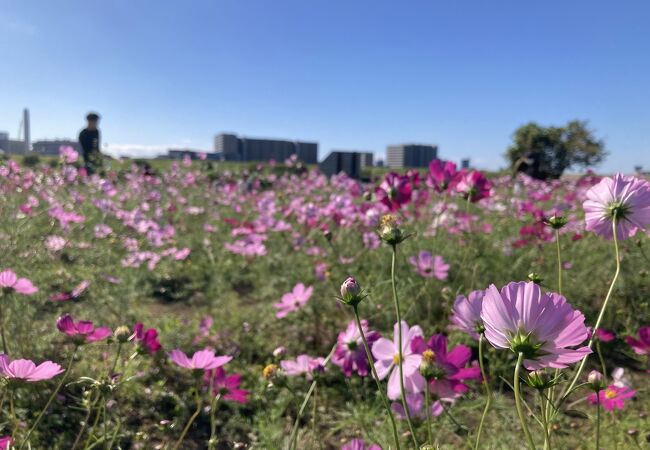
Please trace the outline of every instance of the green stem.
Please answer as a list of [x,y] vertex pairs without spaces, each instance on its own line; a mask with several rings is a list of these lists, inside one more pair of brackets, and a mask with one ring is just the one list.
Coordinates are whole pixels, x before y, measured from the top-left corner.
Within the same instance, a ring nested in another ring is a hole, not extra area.
[[372,376],[376,383],[379,392],[390,420],[392,428],[396,449],[399,450],[400,448],[399,438],[395,420],[388,400],[378,377],[371,353],[361,324],[358,312],[358,307],[354,306],[353,308],[355,319],[364,347],[370,368]]
[[41,410],[36,419],[27,433],[25,438],[19,448],[19,450],[22,450],[27,442],[28,442],[33,432],[36,428],[40,422],[43,416],[60,390],[67,378],[70,372],[77,349],[76,346],[69,358],[65,373],[64,373],[55,389],[50,396],[44,408]]
[[4,298],[0,300],[0,336],[2,339],[2,345],[3,351],[5,355],[8,355],[8,348],[7,341],[5,333],[5,329],[4,322],[5,322],[4,313],[2,308],[2,304],[4,300]]
[[428,443],[433,445],[432,428],[431,416],[430,405],[430,400],[429,383],[427,379],[425,390],[425,401],[426,415],[427,427]]
[[545,398],[542,391],[539,391],[541,404],[540,402],[541,417],[542,427],[544,431],[544,450],[550,450],[551,446],[550,445],[550,433],[548,417],[548,402]]
[[401,318],[400,306],[396,286],[396,280],[395,273],[397,249],[396,245],[392,245],[391,276],[392,289],[398,327],[398,363],[401,399],[402,404],[407,422],[415,448],[418,449],[419,447],[410,415],[409,409],[406,400],[406,391],[404,386],[403,365],[403,352],[402,343],[403,339],[402,335]]
[[200,413],[202,404],[201,397],[199,392],[200,388],[197,386],[195,389],[195,399],[197,404],[197,408],[188,421],[175,445],[174,444],[173,450],[177,450],[180,446],[184,438],[192,424]]
[[457,431],[466,431],[467,429],[465,426],[458,422],[458,421],[444,405],[444,402],[441,400],[439,400],[439,405],[440,403],[441,408],[446,415],[456,427]]
[[[297,438],[298,429],[300,418],[303,414],[307,404],[312,394],[315,389],[317,383],[317,379],[314,379],[304,399],[293,426],[290,437],[289,445],[288,447],[290,450],[295,448],[295,442]],[[323,363],[324,368],[329,362],[336,349],[335,345],[325,359]]]
[[[210,437],[208,442],[208,446],[209,450],[215,449],[216,443],[216,409],[218,402],[220,398],[220,394],[218,394],[213,397],[211,404],[210,417],[210,426],[211,432]],[[211,375],[209,395],[212,395],[212,386],[214,375]]]
[[[616,268],[615,273],[600,311],[595,325],[592,331],[592,335],[587,346],[592,349],[596,334],[596,333],[600,326],[606,309],[611,297],[616,283],[619,276],[621,267],[618,241],[616,231],[616,218],[613,218],[612,222],[613,238],[615,250]],[[586,355],[582,360],[576,373],[572,381],[560,400],[558,406],[558,410],[560,406],[572,392],[586,364],[589,355]]]
[[122,342],[118,342],[118,348],[116,354],[110,373],[108,374],[110,379],[115,372],[117,365],[121,352],[122,346]]
[[523,430],[528,442],[529,450],[535,450],[535,445],[527,425],[526,419],[521,403],[520,380],[520,370],[524,357],[523,353],[519,352],[514,373],[514,377],[513,381],[515,402],[516,408],[520,421]]
[[474,449],[477,450],[480,448],[480,440],[484,422],[488,412],[491,405],[492,395],[491,390],[486,372],[484,366],[483,350],[485,338],[483,332],[479,337],[478,349],[479,355],[479,364],[480,368],[487,399],[481,418],[478,429]]
[[558,293],[562,296],[562,270],[563,272],[562,264],[561,255],[560,236],[559,229],[555,229],[555,235],[557,254],[558,277]]
[[596,394],[597,412],[596,434],[596,450],[600,450],[600,421],[601,409],[600,394],[597,390]]
[[605,384],[607,384],[607,370],[605,362],[602,354],[600,341],[596,341],[596,349],[601,366],[601,368]]

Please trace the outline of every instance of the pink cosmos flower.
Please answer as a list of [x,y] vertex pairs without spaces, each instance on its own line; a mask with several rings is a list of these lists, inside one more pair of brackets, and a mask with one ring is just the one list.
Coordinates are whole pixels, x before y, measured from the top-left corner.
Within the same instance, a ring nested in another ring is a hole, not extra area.
[[477,290],[470,293],[467,297],[460,295],[456,298],[452,311],[451,321],[453,328],[461,330],[465,332],[475,339],[479,340],[479,334],[483,332],[484,328],[481,316],[485,291],[481,290]]
[[491,184],[487,178],[480,171],[472,171],[468,172],[464,170],[458,173],[453,183],[454,189],[465,198],[470,200],[473,203],[490,196]]
[[198,351],[193,355],[191,359],[183,352],[179,349],[172,350],[169,354],[170,359],[176,364],[187,369],[204,370],[215,369],[224,365],[233,359],[231,356],[216,356],[214,350],[208,348]]
[[280,365],[285,374],[289,376],[299,376],[304,374],[308,380],[312,380],[314,372],[315,373],[324,371],[324,358],[320,357],[314,358],[306,354],[302,354],[297,357],[295,361],[291,360],[284,360],[280,362]]
[[249,391],[240,389],[241,379],[241,375],[237,374],[227,375],[223,368],[220,367],[213,370],[206,371],[204,375],[204,381],[206,386],[208,387],[212,384],[212,395],[219,395],[223,399],[243,404],[248,402]]
[[109,327],[101,327],[95,328],[93,322],[89,321],[81,321],[75,322],[70,314],[66,314],[58,318],[56,325],[59,330],[72,338],[77,344],[88,343],[104,340],[113,334]]
[[158,339],[158,331],[152,328],[145,330],[143,323],[137,322],[134,327],[133,340],[141,344],[142,348],[146,349],[150,353],[156,353],[161,349],[161,345]]
[[368,445],[361,439],[354,439],[342,446],[340,450],[382,450],[381,447],[376,444],[372,444]]
[[456,346],[448,352],[447,350],[448,344],[447,338],[442,334],[434,334],[426,343],[422,337],[415,337],[411,343],[412,350],[422,355],[424,361],[429,363],[434,377],[429,383],[429,389],[438,399],[451,400],[469,391],[469,387],[465,384],[465,380],[481,380],[480,368],[475,365],[466,368],[471,359],[472,353],[470,348],[462,344]]
[[586,229],[595,233],[607,239],[613,239],[612,220],[616,218],[616,235],[618,240],[623,240],[635,235],[637,231],[645,229],[650,223],[650,182],[638,178],[617,174],[612,178],[606,177],[586,192],[587,199],[583,204],[585,215]]
[[[605,343],[613,341],[616,337],[616,333],[614,331],[602,328],[597,328],[595,335],[598,340]],[[593,332],[592,327],[588,327],[588,338],[590,338]]]
[[392,211],[396,211],[411,201],[412,189],[411,182],[408,176],[403,176],[393,172],[387,173],[384,180],[376,190],[377,199]]
[[[361,376],[367,376],[369,372],[368,360],[358,328],[355,321],[351,321],[347,326],[346,330],[339,333],[337,341],[337,346],[331,361],[341,368],[347,377],[351,377],[355,371]],[[372,349],[372,345],[380,336],[378,332],[368,330],[368,321],[362,320],[361,325],[369,347]]]
[[588,401],[592,404],[597,404],[599,400],[603,408],[607,411],[611,411],[615,409],[623,410],[625,405],[625,400],[632,398],[635,395],[636,391],[626,387],[618,387],[614,385],[610,385],[605,389],[601,390],[597,393],[593,393],[588,396]]
[[67,146],[61,146],[59,149],[59,153],[60,157],[65,164],[72,164],[78,160],[79,154],[73,147]]
[[4,437],[0,437],[0,450],[7,450],[14,442],[11,436],[2,436]]
[[[395,400],[401,397],[400,387],[398,329],[398,324],[394,324],[393,342],[383,337],[379,339],[373,344],[372,353],[376,360],[375,367],[377,372],[377,376],[382,380],[390,374],[388,385],[388,399]],[[402,338],[402,369],[403,373],[405,390],[410,393],[422,392],[426,384],[425,380],[420,374],[418,370],[423,357],[411,349],[411,343],[414,338],[423,336],[422,329],[418,326],[414,326],[410,328],[406,322],[402,320],[401,324]]]
[[650,327],[641,327],[638,332],[638,337],[639,339],[629,336],[625,338],[626,343],[631,346],[635,353],[641,355],[650,355]]
[[30,280],[26,278],[18,278],[15,272],[9,269],[5,269],[4,271],[0,272],[0,288],[5,288],[3,289],[14,291],[21,294],[27,295],[31,295],[38,292],[38,288],[34,286]]
[[457,173],[456,164],[450,161],[434,160],[429,163],[429,172],[426,181],[427,185],[433,188],[438,192],[442,192],[447,189]]
[[64,371],[61,366],[51,361],[46,361],[37,366],[32,360],[20,359],[11,361],[8,356],[4,354],[0,354],[0,375],[10,379],[15,379],[30,382],[35,382],[50,379]]
[[532,282],[511,282],[499,292],[493,284],[486,290],[481,315],[485,328],[485,337],[496,348],[511,349],[514,353],[524,353],[524,366],[529,370],[535,370],[547,367],[556,368],[565,368],[569,364],[579,361],[592,352],[587,345],[576,350],[569,348],[579,345],[587,339],[588,331],[584,324],[584,315],[571,307],[563,296],[555,293],[542,293],[538,285]]
[[279,311],[275,314],[277,318],[285,318],[289,313],[297,311],[306,305],[313,292],[313,287],[305,287],[304,283],[299,283],[294,286],[292,291],[283,295],[281,301],[276,303],[273,306]]
[[418,255],[410,258],[409,261],[414,267],[416,272],[423,277],[428,278],[434,277],[440,280],[447,280],[448,272],[450,266],[444,262],[442,256],[436,255],[435,257],[427,251],[421,251]]
[[55,235],[51,235],[46,238],[44,244],[48,250],[53,252],[57,252],[63,249],[67,245],[67,241],[63,237]]

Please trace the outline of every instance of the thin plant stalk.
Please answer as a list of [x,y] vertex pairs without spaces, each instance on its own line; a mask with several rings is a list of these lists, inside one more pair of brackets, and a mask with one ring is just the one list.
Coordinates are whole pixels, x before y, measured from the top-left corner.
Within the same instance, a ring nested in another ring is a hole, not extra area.
[[[218,394],[213,397],[211,404],[210,417],[210,428],[211,432],[210,437],[208,443],[208,448],[211,450],[216,447],[216,409],[221,396],[222,395]],[[210,395],[212,395],[212,385],[213,381],[211,376],[210,387]]]
[[397,246],[393,244],[392,248],[391,271],[391,278],[393,297],[398,327],[398,363],[401,399],[402,404],[407,422],[415,448],[419,448],[415,432],[406,400],[406,391],[404,386],[403,365],[403,350],[402,345],[403,339],[402,335],[401,318],[400,306],[396,286],[396,279],[395,274],[396,264]]
[[[309,400],[315,389],[317,383],[317,379],[314,379],[302,403],[292,429],[288,448],[291,450],[295,448],[300,418],[303,414]],[[323,362],[323,366],[326,366],[329,362],[337,346],[334,346]]]
[[6,297],[5,295],[5,297],[0,299],[0,336],[2,339],[2,346],[4,354],[9,354],[7,341],[5,331],[5,327],[4,325],[5,321],[4,312],[2,308],[2,306],[3,302]]
[[429,383],[427,379],[425,390],[425,403],[426,413],[427,429],[428,443],[432,445],[433,444],[432,427],[431,415],[430,406],[430,400]]
[[536,448],[531,434],[529,430],[521,402],[520,379],[520,370],[524,357],[523,353],[520,352],[516,364],[513,382],[514,390],[515,404],[522,428],[528,442],[528,446],[530,450],[535,450]]
[[372,376],[376,383],[379,392],[390,420],[394,438],[396,449],[400,449],[399,437],[395,420],[388,400],[377,374],[373,360],[360,320],[357,306],[353,307],[356,324],[360,334],[368,361],[371,371]]
[[26,444],[29,440],[33,432],[36,428],[40,422],[45,413],[60,390],[67,378],[70,372],[77,349],[76,346],[74,350],[71,354],[67,363],[66,370],[55,389],[50,396],[45,406],[40,412],[31,427],[28,431],[22,443],[19,448],[19,450],[22,450]]
[[597,416],[596,425],[596,450],[600,450],[600,432],[601,410],[600,393],[596,391]]
[[555,232],[556,247],[557,255],[558,277],[558,293],[562,296],[562,276],[563,278],[562,270],[563,272],[561,254],[560,236],[559,229],[556,229]]
[[605,384],[607,384],[607,370],[604,358],[603,357],[601,349],[601,345],[600,340],[596,341],[596,350],[599,360],[604,380],[605,380]]
[[483,350],[485,340],[485,336],[482,332],[479,337],[478,349],[479,355],[479,364],[480,368],[487,399],[481,418],[478,428],[477,433],[476,440],[474,448],[476,450],[480,449],[480,443],[481,435],[485,419],[490,408],[492,399],[492,395],[491,390],[488,378],[485,369],[484,365]]
[[[599,328],[612,295],[614,288],[619,276],[621,267],[620,260],[620,255],[618,241],[616,231],[616,219],[615,216],[612,220],[613,239],[615,250],[616,268],[615,273],[600,311],[590,339],[588,344],[588,348],[592,348],[595,339],[596,333]],[[589,355],[586,355],[582,360],[572,381],[562,397],[560,401],[560,405],[571,394],[586,364]]]
[[182,443],[188,431],[192,424],[198,416],[200,414],[202,403],[200,392],[200,388],[197,386],[195,389],[195,398],[197,406],[196,410],[194,412],[188,421],[175,445],[174,444],[173,450],[177,450]]
[[549,411],[548,403],[551,402],[545,396],[541,390],[539,391],[540,397],[540,408],[541,412],[540,416],[544,433],[544,450],[551,450],[550,435],[550,428],[548,411]]

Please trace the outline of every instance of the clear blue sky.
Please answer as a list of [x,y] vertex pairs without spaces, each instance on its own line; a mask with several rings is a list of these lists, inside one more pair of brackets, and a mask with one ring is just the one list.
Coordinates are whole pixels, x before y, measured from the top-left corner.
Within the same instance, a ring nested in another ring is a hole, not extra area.
[[144,153],[179,145],[211,150],[213,134],[227,130],[243,135],[318,140],[321,158],[332,149],[372,150],[382,157],[387,144],[415,141],[439,144],[441,157],[456,160],[469,156],[478,167],[495,168],[504,164],[502,155],[515,128],[531,119],[542,124],[562,124],[573,118],[588,119],[612,154],[600,170],[630,172],[636,163],[650,168],[650,7],[648,0],[617,2],[596,0],[496,1],[212,0],[172,1],[150,0],[77,1],[73,0],[2,0],[0,10],[0,129],[16,134],[23,106],[30,107],[33,138],[75,137],[88,110],[101,112],[103,139],[115,153],[127,147]]

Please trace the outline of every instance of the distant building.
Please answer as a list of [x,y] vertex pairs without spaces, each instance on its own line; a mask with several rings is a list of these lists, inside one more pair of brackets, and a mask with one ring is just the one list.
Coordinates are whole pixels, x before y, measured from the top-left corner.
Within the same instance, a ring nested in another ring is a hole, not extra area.
[[23,154],[25,146],[24,141],[20,140],[11,140],[9,134],[5,132],[0,132],[0,149],[3,153],[8,154]]
[[302,162],[308,164],[317,164],[318,143],[312,142],[290,141],[283,140],[265,139],[258,139],[243,137],[239,137],[233,134],[227,134],[223,133],[216,136],[214,142],[214,152],[222,154],[224,160],[229,161],[268,161],[273,160],[281,162],[294,155]]
[[461,169],[469,169],[470,167],[470,159],[468,158],[461,160]]
[[373,152],[368,151],[348,150],[334,149],[331,153],[352,154],[358,154],[359,158],[360,168],[362,169],[366,167],[373,167],[374,156]]
[[40,155],[47,156],[58,156],[61,147],[71,147],[78,152],[82,153],[82,149],[80,144],[76,141],[68,139],[59,139],[55,140],[42,140],[33,142],[32,149],[33,153]]
[[361,172],[362,168],[372,165],[372,153],[363,152],[337,151],[333,151],[318,165],[321,172],[328,176],[336,175],[342,172],[352,178],[359,179],[361,176]]
[[204,153],[207,160],[217,160],[221,159],[219,154],[207,152],[202,150],[192,149],[168,149],[167,154],[165,155],[161,155],[158,159],[169,159],[178,160],[182,159],[186,156],[190,157],[190,159],[195,160],[199,159],[199,154]]
[[403,144],[399,145],[392,145],[387,148],[386,155],[386,165],[392,168],[415,167],[427,167],[431,161],[437,159],[437,155],[438,147],[434,145],[410,144]]

